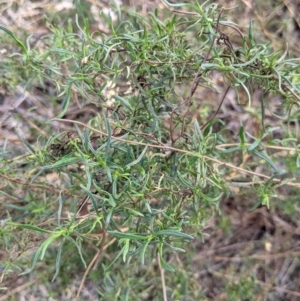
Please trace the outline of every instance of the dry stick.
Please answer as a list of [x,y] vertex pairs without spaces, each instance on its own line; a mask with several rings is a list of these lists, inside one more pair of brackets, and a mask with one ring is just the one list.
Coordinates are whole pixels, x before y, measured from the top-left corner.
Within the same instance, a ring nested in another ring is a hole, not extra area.
[[100,248],[91,261],[86,270],[83,276],[79,287],[76,296],[76,300],[77,300],[81,292],[88,274],[99,258],[102,253],[105,249],[116,241],[116,238],[113,238],[108,244],[104,246],[105,238],[106,234],[106,230],[104,229]]
[[91,261],[86,270],[84,274],[80,283],[80,285],[77,292],[76,296],[76,300],[78,300],[78,298],[81,292],[85,282],[86,278],[95,262],[96,262],[97,258],[101,255],[102,251],[102,248],[100,248]]
[[36,130],[43,136],[47,137],[48,135],[48,133],[47,133],[38,126],[35,123],[25,116],[21,110],[17,110],[17,113],[18,111],[20,117],[24,119],[29,125],[30,126],[34,128]]
[[[105,245],[102,249],[102,253],[105,250],[110,246],[117,240],[116,238],[112,238],[110,242]],[[93,270],[97,270],[96,269],[98,265],[100,260],[100,256],[98,256],[98,259],[97,257],[93,267]],[[121,232],[124,232],[128,230],[129,228],[130,227],[125,227],[121,229],[120,228]],[[104,235],[108,234],[107,233],[106,228],[105,231]]]
[[[282,151],[300,151],[300,149],[298,150],[297,148],[285,147],[269,145],[265,145],[265,148],[270,149],[272,149]],[[241,144],[239,143],[228,143],[226,144],[221,144],[216,146],[216,148],[221,149],[229,147],[238,146]],[[248,146],[252,145],[250,144],[252,143],[246,143],[243,145]]]
[[292,3],[291,4],[289,0],[288,0],[283,0],[284,5],[286,6],[290,14],[293,16],[294,20],[297,24],[300,29],[300,16],[296,13],[297,11],[296,0],[294,5],[292,1]]
[[[296,99],[300,101],[300,96],[296,94],[293,90],[288,87],[289,86],[284,85],[285,88],[288,89],[289,92],[295,96],[295,98],[298,98]],[[295,103],[299,106],[300,104],[300,103]]]
[[39,279],[37,278],[33,280],[25,283],[24,284],[17,287],[6,294],[0,297],[0,301],[4,301],[10,299],[8,298],[24,290],[28,287],[32,285],[37,282],[38,282]]
[[206,126],[207,125],[214,119],[219,112],[222,105],[228,92],[230,88],[230,86],[228,86],[218,107],[216,111],[212,117],[205,123],[201,126],[201,129],[205,128]]
[[25,155],[21,155],[17,157],[15,157],[12,159],[5,161],[8,163],[16,162],[21,159],[28,157],[34,157],[34,155],[30,154],[23,154]]
[[165,281],[165,279],[164,270],[161,264],[160,255],[161,254],[157,253],[158,263],[160,271],[161,277],[162,287],[163,295],[163,299],[164,301],[168,301],[167,296]]
[[[102,240],[100,249],[98,251],[93,258],[84,274],[81,282],[77,293],[76,295],[76,299],[78,299],[79,296],[85,282],[87,276],[92,267],[94,266],[94,270],[97,265],[98,259],[99,261],[100,256],[104,250],[105,250],[110,246],[116,241],[116,238],[112,238],[112,240],[104,246],[103,246],[105,239],[106,231],[105,229]],[[128,227],[124,227],[126,228],[122,228],[121,231],[124,232],[128,230]]]
[[[57,193],[61,193],[61,190],[50,187],[48,186],[50,185],[44,186],[46,185],[33,184],[29,184],[31,183],[24,182],[20,180],[8,177],[2,174],[0,174],[0,178],[3,178],[7,180],[8,181],[20,184],[21,185],[27,186],[34,189],[42,189]],[[63,193],[66,195],[76,197],[80,197],[79,195],[73,194],[66,192]]]
[[221,22],[218,24],[229,27],[237,31],[243,40],[244,37],[242,33],[239,29],[239,28],[236,27],[230,24],[225,24]]
[[[226,163],[217,159],[209,157],[208,156],[199,154],[169,146],[165,145],[161,145],[149,144],[141,142],[128,140],[117,137],[111,136],[111,138],[117,141],[125,142],[125,143],[138,145],[147,146],[151,148],[165,149],[177,152],[184,153],[188,155],[199,156],[199,157],[219,164],[220,165],[228,167],[246,174],[248,174],[263,178],[269,180],[271,179],[271,177],[258,173],[246,170],[242,168],[233,165],[229,163]],[[78,121],[66,119],[62,119],[54,118],[53,121],[57,121],[61,122],[72,123],[80,125],[89,129],[96,133],[98,133],[105,136],[108,136],[108,134],[102,131],[96,129],[88,125]],[[289,183],[285,183],[285,185],[297,187],[300,187],[300,183],[296,183],[288,182]],[[276,178],[272,180],[277,183],[281,182],[281,180]]]

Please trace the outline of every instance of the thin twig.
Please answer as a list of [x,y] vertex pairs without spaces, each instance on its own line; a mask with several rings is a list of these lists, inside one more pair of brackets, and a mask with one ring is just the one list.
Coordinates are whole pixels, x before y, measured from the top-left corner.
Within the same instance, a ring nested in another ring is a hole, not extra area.
[[[300,149],[288,147],[284,147],[271,145],[265,145],[264,147],[268,149],[272,149],[282,151],[300,151]],[[216,148],[221,149],[229,147],[239,146],[241,144],[239,143],[228,143],[226,144],[221,144],[216,146]],[[249,146],[252,144],[250,143],[244,143],[245,146]]]
[[165,281],[164,269],[163,268],[161,264],[160,258],[160,254],[158,253],[157,252],[158,263],[160,271],[161,277],[162,287],[163,295],[163,299],[164,301],[168,301],[167,296]]
[[[0,178],[6,179],[7,181],[17,183],[21,185],[27,186],[34,189],[41,189],[46,190],[60,194],[62,190],[56,189],[52,187],[48,184],[47,185],[31,184],[27,182],[22,181],[17,179],[8,177],[2,174],[0,174]],[[63,192],[63,194],[70,196],[76,197],[80,197],[79,195],[73,194],[67,192]]]
[[[250,171],[219,160],[211,157],[194,152],[176,148],[171,146],[165,145],[160,145],[150,144],[132,140],[128,140],[113,136],[110,138],[117,141],[125,142],[125,143],[138,145],[147,146],[150,148],[164,149],[181,153],[184,153],[188,155],[201,157],[203,159],[217,163],[222,166],[228,167],[232,169],[236,170],[242,173],[248,174],[259,177],[269,180],[272,178],[266,175]],[[72,123],[80,125],[89,129],[96,133],[106,136],[108,136],[108,134],[104,132],[94,128],[88,125],[78,121],[66,119],[62,119],[54,118],[53,121],[57,121],[61,122]],[[295,183],[289,182],[284,184],[286,185],[296,187],[300,187],[300,183]],[[271,180],[278,183],[283,180],[275,178]]]
[[230,86],[228,86],[219,105],[216,111],[212,117],[205,123],[201,126],[201,129],[205,128],[207,124],[209,124],[216,116],[220,110],[221,107],[230,88]]
[[[24,290],[28,287],[33,285],[35,283],[39,281],[39,278],[37,278],[33,280],[25,283],[16,287],[16,288],[10,291],[6,294],[0,297],[0,301],[10,300],[9,299],[9,297],[13,296],[18,293]],[[20,297],[20,295],[18,299],[22,299]]]
[[100,256],[105,249],[116,241],[116,238],[113,238],[108,244],[104,246],[106,233],[106,229],[103,230],[101,245],[98,251],[93,258],[87,268],[83,276],[79,287],[76,296],[76,300],[78,299],[83,287],[88,274],[100,257]]
[[242,33],[239,29],[239,28],[236,27],[230,24],[228,24],[220,22],[219,24],[225,26],[229,27],[237,31],[243,40],[244,37]]

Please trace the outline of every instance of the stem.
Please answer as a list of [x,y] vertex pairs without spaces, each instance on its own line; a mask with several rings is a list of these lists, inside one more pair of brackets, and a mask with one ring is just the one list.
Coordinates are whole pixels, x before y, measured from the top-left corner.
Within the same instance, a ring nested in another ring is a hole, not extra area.
[[158,262],[161,276],[162,287],[163,295],[163,299],[164,301],[168,301],[167,296],[165,281],[164,269],[162,268],[160,259],[160,255],[161,254],[157,253]]

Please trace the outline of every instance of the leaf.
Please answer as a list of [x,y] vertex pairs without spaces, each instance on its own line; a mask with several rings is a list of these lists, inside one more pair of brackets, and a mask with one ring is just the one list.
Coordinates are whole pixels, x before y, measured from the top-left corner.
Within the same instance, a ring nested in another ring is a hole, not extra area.
[[263,130],[265,131],[265,113],[264,98],[264,93],[261,93],[260,101],[261,105],[261,121]]
[[127,211],[135,216],[144,217],[144,216],[145,215],[140,212],[131,208],[125,207],[124,206],[124,210]]
[[82,254],[80,245],[71,237],[66,235],[67,236],[63,236],[66,237],[64,238],[68,240],[76,246],[78,253],[80,256],[82,262],[85,268],[87,267],[86,263],[83,257],[83,254]]
[[135,240],[144,240],[149,239],[149,236],[144,236],[136,234],[131,233],[127,233],[114,231],[108,231],[109,234],[118,238],[132,239]]
[[225,149],[222,150],[222,153],[226,154],[227,153],[231,153],[236,151],[240,149],[240,146],[236,146],[234,147],[233,147]]
[[145,253],[149,244],[151,240],[149,240],[142,246],[141,255],[141,264],[144,265],[145,261]]
[[139,163],[144,156],[148,148],[148,145],[146,145],[146,146],[140,155],[139,155],[137,159],[132,162],[130,162],[130,163],[126,165],[126,167],[130,167]]
[[267,50],[266,45],[258,45],[263,48],[260,52],[256,52],[255,56],[250,60],[245,62],[245,63],[234,64],[231,66],[236,67],[243,67],[248,66],[255,62],[258,58],[259,59],[262,54]]
[[174,7],[180,7],[186,5],[186,3],[181,2],[183,3],[171,3],[166,0],[163,0],[165,3],[166,4],[169,6]]
[[111,145],[111,138],[112,134],[111,133],[111,129],[110,124],[108,118],[107,119],[105,115],[103,115],[103,120],[104,118],[107,134],[107,140],[105,148],[105,155],[104,157],[106,161],[109,157],[109,152]]
[[170,265],[166,263],[166,262],[163,258],[161,254],[161,253],[159,254],[162,268],[167,271],[171,272],[175,272],[174,268]]
[[95,197],[95,195],[90,192],[90,190],[81,184],[80,185],[80,186],[87,194],[93,205],[93,209],[94,209],[96,213],[98,209],[98,208],[96,204]]
[[27,224],[22,224],[12,223],[8,223],[11,225],[17,227],[26,229],[38,232],[45,233],[51,233],[51,234],[55,232],[51,231],[35,226]]
[[30,273],[35,267],[38,260],[41,259],[42,261],[43,257],[44,259],[45,253],[50,244],[55,241],[58,237],[57,235],[53,235],[48,238],[41,244],[34,257],[31,269],[24,272],[19,275],[24,275]]
[[58,161],[51,165],[48,165],[41,168],[41,170],[56,169],[65,166],[80,162],[82,159],[80,158],[67,155],[68,156],[65,156]]
[[126,262],[126,257],[128,253],[129,249],[130,240],[129,239],[125,239],[124,241],[124,245],[122,249],[123,253],[123,261]]
[[185,250],[181,248],[175,247],[171,245],[165,241],[164,240],[164,245],[165,245],[170,248],[170,249],[174,251],[179,252],[185,253],[186,251]]
[[248,147],[248,151],[253,151],[258,145],[259,147],[260,141],[261,143],[261,138],[258,138],[257,140]]
[[125,99],[117,94],[113,97],[116,97],[114,98],[121,102],[121,104],[131,110],[129,111],[132,111],[132,108],[129,102]]
[[58,214],[58,225],[60,228],[61,216],[63,205],[63,200],[61,195],[62,193],[62,191],[60,191],[58,200],[59,202],[59,206],[57,216]]
[[168,229],[164,230],[161,230],[155,233],[155,235],[159,236],[162,235],[175,236],[184,238],[189,240],[193,240],[194,238],[192,236],[185,233],[180,232],[176,230]]
[[71,92],[72,84],[71,86],[70,84],[66,90],[66,94],[62,104],[62,110],[60,114],[55,117],[56,118],[62,118],[66,113],[69,107],[70,100],[71,96]]
[[249,40],[252,48],[253,47],[255,46],[255,43],[253,35],[253,18],[250,22],[249,27]]
[[115,257],[113,261],[112,259],[112,262],[105,268],[104,269],[104,273],[106,273],[110,268],[118,259],[121,255],[122,255],[123,251],[122,249]]
[[256,149],[252,152],[256,155],[260,157],[270,164],[272,168],[273,168],[275,172],[278,172],[278,168],[277,167],[273,162],[268,156],[268,155],[258,151]]
[[22,50],[25,55],[27,56],[28,54],[28,52],[25,46],[15,35],[15,34],[5,27],[1,25],[0,24],[0,29],[4,31],[12,37],[16,42]]
[[55,280],[59,273],[59,270],[61,258],[62,248],[65,241],[65,239],[63,239],[60,243],[58,249],[56,258],[55,269],[55,273],[52,278],[51,282],[53,282]]
[[244,147],[245,143],[245,135],[244,128],[245,127],[241,126],[239,131],[239,135],[241,143],[242,148]]
[[111,218],[114,211],[113,208],[110,208],[108,211],[108,213],[106,217],[105,223],[105,227],[108,228],[110,224]]
[[216,202],[220,199],[223,194],[223,192],[221,192],[218,196],[213,198],[209,197],[203,193],[201,189],[197,189],[197,194],[198,194],[205,200],[209,202]]

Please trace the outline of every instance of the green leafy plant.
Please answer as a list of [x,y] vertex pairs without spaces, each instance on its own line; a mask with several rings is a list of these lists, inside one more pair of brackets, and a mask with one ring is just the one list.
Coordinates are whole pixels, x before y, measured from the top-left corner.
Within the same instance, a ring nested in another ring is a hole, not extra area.
[[[115,241],[119,244],[113,251],[115,257],[103,262],[103,272],[107,289],[115,299],[130,293],[111,292],[112,280],[108,273],[120,261],[145,265],[156,259],[163,279],[163,271],[174,272],[176,267],[167,260],[169,252],[183,253],[195,236],[202,235],[203,226],[219,209],[219,200],[231,193],[230,186],[234,185],[257,192],[259,201],[255,206],[264,205],[270,207],[276,189],[282,185],[299,186],[291,177],[283,178],[286,171],[278,166],[285,162],[276,154],[276,150],[298,155],[298,140],[296,136],[278,141],[272,138],[273,128],[264,123],[266,110],[277,116],[268,100],[268,95],[279,95],[282,99],[281,107],[285,118],[290,119],[299,105],[299,59],[288,58],[288,53],[272,52],[266,44],[256,44],[251,23],[247,35],[242,34],[237,24],[223,20],[224,11],[212,3],[174,4],[163,1],[171,7],[184,7],[185,11],[171,10],[167,18],[161,18],[157,9],[146,17],[130,11],[125,15],[117,10],[117,22],[109,15],[101,15],[109,30],[109,34],[90,30],[89,20],[77,17],[74,24],[69,23],[68,29],[56,27],[47,20],[51,33],[43,38],[44,50],[30,49],[28,39],[26,47],[15,34],[4,26],[0,28],[13,39],[22,50],[23,82],[28,87],[37,83],[50,82],[61,104],[60,112],[48,120],[48,124],[60,124],[62,129],[72,125],[73,129],[41,139],[34,146],[23,140],[28,152],[21,162],[27,165],[25,181],[17,180],[18,159],[7,160],[7,150],[2,150],[1,177],[7,181],[6,191],[13,189],[9,183],[28,184],[29,190],[25,194],[25,207],[7,206],[11,211],[2,228],[3,245],[9,251],[15,245],[11,236],[14,228],[22,238],[28,233],[35,233],[39,238],[30,268],[23,269],[23,274],[32,272],[39,260],[44,260],[50,248],[55,248],[56,258],[53,280],[60,275],[65,244],[77,251],[83,267],[89,271],[96,260],[88,266],[86,262],[89,257],[85,248],[92,245],[99,247],[98,256]],[[242,104],[251,108],[254,88],[262,91],[261,106],[258,114],[261,119],[261,131],[256,135],[249,133],[241,126],[235,138],[228,134],[225,121],[218,119],[218,113],[230,90],[235,90]],[[200,103],[192,101],[199,88],[204,92],[223,93],[218,108],[204,119],[201,115]],[[80,107],[92,103],[97,111],[87,122],[66,118],[70,108],[74,104]],[[48,186],[45,179],[54,172],[61,181],[59,188]],[[232,30],[240,39],[237,47],[227,31]],[[44,200],[30,192],[30,187],[44,193]],[[216,74],[222,77],[222,90],[216,80]],[[24,240],[23,251],[31,249]],[[263,166],[261,173],[255,170],[258,165]],[[242,162],[246,155],[252,162]],[[14,217],[20,209],[25,214]],[[163,290],[164,300],[167,293]]]

